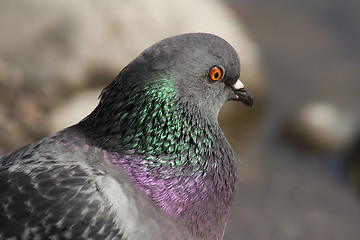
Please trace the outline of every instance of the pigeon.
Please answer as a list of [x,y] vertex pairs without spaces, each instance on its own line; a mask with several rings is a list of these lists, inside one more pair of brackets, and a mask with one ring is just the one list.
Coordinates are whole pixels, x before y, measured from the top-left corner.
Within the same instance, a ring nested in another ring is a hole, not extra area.
[[129,240],[222,239],[234,194],[236,182],[236,162],[233,152],[217,122],[218,111],[226,101],[233,100],[252,106],[253,99],[240,80],[240,63],[237,53],[229,43],[216,35],[205,33],[188,33],[167,38],[146,49],[123,69],[117,76],[101,93],[97,107],[79,123],[52,134],[35,143],[23,147],[0,158],[0,239],[118,239]]

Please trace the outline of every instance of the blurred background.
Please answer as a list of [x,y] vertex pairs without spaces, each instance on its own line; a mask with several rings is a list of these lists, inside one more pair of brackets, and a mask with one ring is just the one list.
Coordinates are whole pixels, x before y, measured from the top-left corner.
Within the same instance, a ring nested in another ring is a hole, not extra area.
[[228,40],[238,51],[242,65],[241,80],[254,96],[255,108],[249,108],[238,103],[226,103],[219,116],[220,123],[239,159],[239,181],[237,193],[225,234],[225,239],[254,240],[258,239],[277,240],[329,239],[360,240],[360,106],[360,28],[359,1],[321,0],[288,1],[280,0],[202,0],[194,1],[142,0],[76,1],[20,0],[16,1],[2,0],[0,7],[0,155],[40,139],[50,133],[76,123],[88,114],[96,106],[101,89],[108,85],[121,69],[144,49],[159,40],[172,35],[197,31],[214,33]]

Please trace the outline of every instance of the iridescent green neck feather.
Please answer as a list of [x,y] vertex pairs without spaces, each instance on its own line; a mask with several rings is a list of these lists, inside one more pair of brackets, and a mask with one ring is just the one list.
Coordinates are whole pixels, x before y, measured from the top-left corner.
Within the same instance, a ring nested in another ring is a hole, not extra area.
[[[154,156],[172,155],[180,151],[183,146],[191,144],[202,145],[207,149],[211,140],[212,136],[223,136],[217,123],[208,118],[204,118],[201,111],[193,104],[181,98],[171,77],[164,74],[158,74],[154,76],[149,75],[147,79],[137,79],[137,81],[131,81],[131,88],[125,83],[116,80],[103,91],[100,102],[97,108],[84,120],[82,124],[91,128],[92,137],[96,140],[98,145],[109,151],[123,152],[129,150],[134,150],[139,154],[144,154]],[[201,142],[195,137],[197,135],[202,136]],[[121,88],[127,88],[126,92]]]
[[[103,91],[99,105],[89,116],[79,124],[94,144],[119,157],[112,162],[122,169],[133,169],[127,172],[129,176],[142,191],[150,197],[158,208],[181,225],[191,227],[194,234],[201,236],[205,234],[214,235],[222,233],[234,192],[236,168],[233,157],[233,153],[216,121],[211,118],[203,117],[204,113],[195,105],[186,100],[181,98],[171,77],[163,75],[149,76],[147,80],[132,82],[131,88],[123,82],[116,80]],[[210,229],[206,234],[199,229]],[[122,87],[128,88],[122,92]],[[131,155],[131,158],[124,157]],[[220,236],[216,237],[210,239],[216,239]]]

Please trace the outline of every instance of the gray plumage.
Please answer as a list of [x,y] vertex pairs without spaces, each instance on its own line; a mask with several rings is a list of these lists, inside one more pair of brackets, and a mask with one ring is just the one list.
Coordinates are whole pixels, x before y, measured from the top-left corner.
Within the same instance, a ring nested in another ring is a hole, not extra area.
[[240,101],[252,106],[252,98],[238,79],[240,72],[239,60],[235,50],[224,40],[211,34],[193,33],[168,38],[147,49],[119,73],[116,79],[102,92],[99,105],[91,114],[78,124],[53,134],[33,144],[26,146],[0,158],[0,239],[126,239],[130,240],[145,239],[221,239],[235,189],[236,167],[232,151],[217,123],[217,114],[223,103],[228,100]]

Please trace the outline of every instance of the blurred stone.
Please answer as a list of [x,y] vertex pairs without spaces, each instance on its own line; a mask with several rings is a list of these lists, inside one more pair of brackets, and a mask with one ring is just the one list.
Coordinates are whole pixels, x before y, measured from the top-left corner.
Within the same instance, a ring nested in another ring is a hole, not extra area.
[[[41,110],[39,105],[37,105],[35,100],[34,100],[30,97],[21,97],[23,98],[19,98],[14,109],[14,111],[15,115],[19,122],[24,128],[29,129],[30,132],[34,135],[41,135],[43,131],[44,117],[42,110]],[[22,117],[25,116],[27,117]]]
[[0,58],[7,66],[11,66],[11,73],[2,73],[6,76],[15,74],[24,77],[22,84],[41,84],[54,81],[61,81],[73,87],[85,85],[89,78],[88,73],[97,69],[105,69],[112,72],[117,72],[144,49],[155,42],[171,35],[187,32],[200,31],[214,33],[223,37],[234,45],[242,59],[244,80],[247,85],[256,85],[260,81],[262,72],[258,47],[251,40],[244,25],[230,9],[221,0],[177,1],[158,0],[154,1],[136,0],[130,2],[123,0],[114,0],[106,2],[96,1],[76,2],[68,0],[62,1],[55,1],[37,0],[29,2],[25,0],[18,1],[0,1],[0,27],[2,34],[0,41]]
[[308,150],[317,151],[325,151],[342,149],[347,146],[354,136],[356,130],[355,117],[348,113],[343,113],[334,106],[328,103],[313,103],[303,107],[283,129],[283,135],[286,139],[300,147]]
[[30,138],[26,133],[26,132],[23,127],[17,119],[1,104],[0,105],[0,124],[1,128],[0,133],[0,155],[20,147],[27,144],[30,140]]
[[97,106],[98,102],[98,98],[100,94],[102,89],[91,89],[93,90],[88,90],[80,93],[71,98],[55,108],[49,115],[46,122],[47,132],[50,133],[58,131],[64,128],[75,124],[82,120],[85,117],[91,113],[93,109]]
[[4,61],[0,55],[0,86],[5,86],[8,88],[12,88],[12,89],[20,87],[21,81],[24,77],[18,67]]

